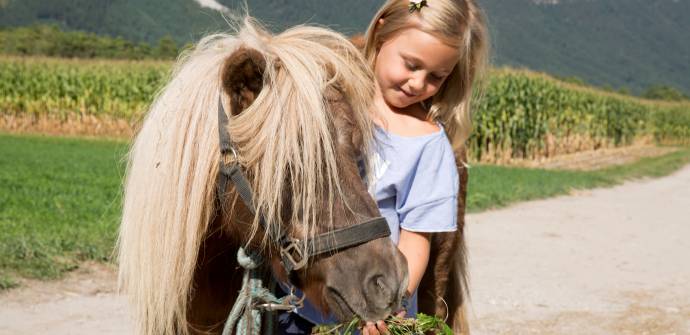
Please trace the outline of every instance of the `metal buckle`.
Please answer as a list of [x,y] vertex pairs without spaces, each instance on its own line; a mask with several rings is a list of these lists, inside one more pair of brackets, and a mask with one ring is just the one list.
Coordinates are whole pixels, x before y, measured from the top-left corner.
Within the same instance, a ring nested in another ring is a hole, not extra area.
[[304,306],[304,301],[306,296],[303,293],[301,298],[297,297],[295,293],[296,290],[294,286],[290,285],[290,291],[289,295],[284,298],[284,301],[288,304],[292,306],[296,309],[305,307]]
[[266,303],[262,303],[264,304],[259,304],[255,306],[258,308],[267,311],[287,311],[294,312],[296,308],[295,306],[288,304]]
[[295,287],[291,285],[289,294],[281,299],[283,303],[278,303],[268,302],[270,303],[257,304],[256,307],[262,309],[266,311],[284,311],[295,312],[298,308],[303,308],[305,296],[303,294],[302,298],[297,297],[295,293]]
[[306,266],[308,261],[308,257],[305,257],[301,242],[297,239],[290,239],[288,244],[286,246],[282,247],[280,251],[283,262],[288,262],[292,264],[284,264],[287,270],[298,270]]
[[[237,164],[239,163],[239,156],[236,150],[232,144],[225,148],[221,148],[221,156],[222,154],[221,160],[224,164],[228,164],[231,162],[233,162]],[[229,160],[225,160],[225,156],[229,154],[233,157]]]

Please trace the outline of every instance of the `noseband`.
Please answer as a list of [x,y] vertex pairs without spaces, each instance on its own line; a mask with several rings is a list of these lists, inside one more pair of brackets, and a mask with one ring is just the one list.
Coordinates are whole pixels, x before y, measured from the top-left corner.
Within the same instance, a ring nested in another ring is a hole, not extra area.
[[[259,221],[262,227],[269,235],[271,242],[279,247],[282,265],[289,278],[292,272],[304,268],[310,258],[326,254],[332,254],[380,238],[390,236],[390,230],[385,218],[379,216],[350,226],[333,230],[316,236],[312,238],[299,239],[290,237],[282,227],[269,227],[263,216],[259,213]],[[228,182],[232,182],[244,203],[253,215],[257,215],[253,200],[253,194],[250,184],[242,167],[237,160],[237,152],[226,128],[228,121],[228,117],[223,107],[221,99],[219,96],[218,109],[218,123],[221,157],[218,178],[218,188],[217,196],[220,201],[221,209],[224,203],[226,190]],[[235,157],[230,164],[226,164],[224,157],[231,154]]]

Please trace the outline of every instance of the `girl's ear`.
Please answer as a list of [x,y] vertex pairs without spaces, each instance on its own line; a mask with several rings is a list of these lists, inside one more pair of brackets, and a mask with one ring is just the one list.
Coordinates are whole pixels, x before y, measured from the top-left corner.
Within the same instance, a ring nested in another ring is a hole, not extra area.
[[379,27],[383,25],[385,21],[383,18],[380,18],[377,23],[377,27],[378,25]]

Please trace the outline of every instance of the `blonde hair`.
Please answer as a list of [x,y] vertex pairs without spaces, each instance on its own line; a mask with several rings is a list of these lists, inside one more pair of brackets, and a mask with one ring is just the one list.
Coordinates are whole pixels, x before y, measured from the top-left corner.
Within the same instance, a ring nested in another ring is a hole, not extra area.
[[[407,28],[415,28],[431,34],[450,46],[457,47],[460,52],[460,56],[456,65],[437,92],[427,103],[429,119],[442,122],[455,151],[461,148],[469,137],[472,129],[470,108],[473,97],[473,85],[480,84],[487,67],[490,45],[485,16],[474,0],[427,0],[428,5],[410,14],[409,8],[409,0],[388,0],[375,15],[366,32],[364,54],[370,66],[374,67],[379,49],[383,43]],[[384,24],[378,24],[380,19],[384,20]],[[414,17],[419,20],[410,19]]]
[[[218,34],[207,36],[179,59],[167,84],[153,102],[129,153],[118,245],[120,288],[128,295],[134,316],[135,334],[187,334],[189,330],[186,321],[198,255],[210,223],[218,213],[215,208],[216,182],[220,157],[218,131],[217,106],[222,89],[221,75],[225,61],[241,46],[257,50],[266,60],[264,87],[252,105],[238,115],[231,117],[227,128],[238,145],[240,159],[251,175],[255,206],[271,225],[282,225],[283,190],[289,189],[292,203],[290,223],[300,217],[304,235],[313,235],[319,208],[332,209],[334,197],[342,197],[338,174],[335,140],[332,136],[332,115],[325,94],[336,86],[352,108],[351,118],[365,145],[371,141],[373,127],[368,112],[368,105],[373,96],[373,75],[359,51],[340,34],[321,28],[298,26],[273,37],[249,17],[236,35]],[[258,215],[253,222],[253,234],[258,230]]]

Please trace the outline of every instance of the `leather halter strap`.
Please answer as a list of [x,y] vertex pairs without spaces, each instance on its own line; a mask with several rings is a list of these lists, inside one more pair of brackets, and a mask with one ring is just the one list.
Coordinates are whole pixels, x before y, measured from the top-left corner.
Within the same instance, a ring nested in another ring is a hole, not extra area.
[[[309,258],[321,255],[334,253],[380,238],[390,236],[390,230],[384,217],[376,217],[360,223],[321,234],[309,239],[300,239],[292,238],[280,227],[269,227],[261,213],[258,221],[269,235],[271,240],[280,248],[281,260],[287,274],[305,267]],[[218,184],[217,196],[222,208],[225,198],[225,193],[229,181],[233,183],[242,200],[252,214],[257,215],[253,199],[253,193],[249,182],[242,167],[238,162],[235,147],[226,128],[228,121],[228,117],[223,107],[221,99],[219,96],[218,107],[218,123],[221,157],[218,178]],[[226,164],[224,156],[232,153],[235,157],[230,164]],[[306,249],[308,254],[303,254]]]

